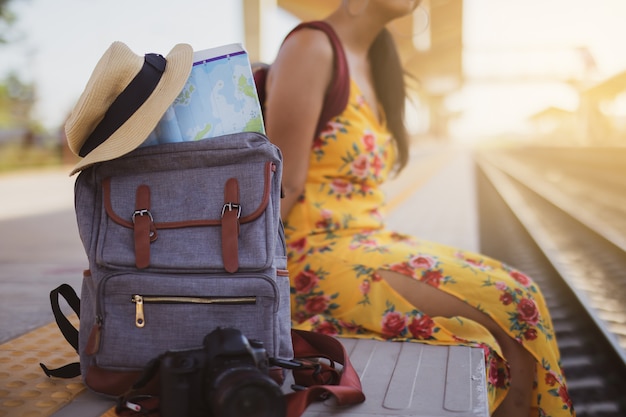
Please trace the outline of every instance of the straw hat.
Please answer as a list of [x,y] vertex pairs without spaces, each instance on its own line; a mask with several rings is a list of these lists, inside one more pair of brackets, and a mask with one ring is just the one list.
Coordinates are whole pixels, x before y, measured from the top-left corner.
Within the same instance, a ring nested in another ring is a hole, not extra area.
[[123,42],[114,42],[99,60],[81,96],[65,124],[65,131],[69,147],[73,153],[84,158],[72,170],[71,175],[97,162],[109,160],[119,157],[137,148],[152,132],[167,109],[182,90],[191,72],[193,50],[189,44],[177,44],[165,58],[156,54],[148,54],[144,57],[135,54]]

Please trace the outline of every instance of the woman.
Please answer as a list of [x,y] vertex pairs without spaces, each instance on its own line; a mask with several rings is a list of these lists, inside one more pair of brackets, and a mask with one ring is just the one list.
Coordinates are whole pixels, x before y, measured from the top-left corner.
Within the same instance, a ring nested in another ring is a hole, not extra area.
[[380,185],[394,169],[400,170],[408,160],[408,142],[403,120],[405,93],[401,66],[390,35],[385,26],[389,21],[413,12],[419,1],[401,0],[345,0],[325,20],[339,38],[348,63],[350,78],[349,103],[340,115],[334,118],[320,134],[315,133],[324,100],[333,79],[334,54],[328,37],[320,30],[304,28],[290,34],[283,44],[268,76],[265,119],[268,136],[282,150],[284,158],[282,216],[285,223],[292,289],[292,313],[296,327],[343,336],[415,341],[444,345],[459,344],[483,347],[486,354],[491,411],[497,416],[569,416],[574,414],[559,364],[559,354],[547,308],[538,287],[524,274],[492,259],[390,231],[384,228],[379,211],[384,203]]

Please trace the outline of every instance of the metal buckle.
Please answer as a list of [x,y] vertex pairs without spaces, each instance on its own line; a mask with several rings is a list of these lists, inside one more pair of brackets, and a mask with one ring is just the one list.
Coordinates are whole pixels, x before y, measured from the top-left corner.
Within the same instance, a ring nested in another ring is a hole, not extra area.
[[155,222],[154,221],[153,217],[150,211],[146,209],[143,209],[139,210],[135,210],[132,215],[132,222],[135,223],[135,217],[138,216],[149,216],[151,222]]
[[241,205],[236,203],[232,203],[230,202],[224,204],[222,209],[221,216],[222,217],[224,216],[227,209],[229,210],[227,211],[232,211],[237,208],[237,218],[241,218]]

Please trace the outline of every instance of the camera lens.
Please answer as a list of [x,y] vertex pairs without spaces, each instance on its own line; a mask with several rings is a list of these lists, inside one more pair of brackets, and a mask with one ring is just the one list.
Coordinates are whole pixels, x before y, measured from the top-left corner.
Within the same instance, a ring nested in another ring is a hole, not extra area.
[[277,383],[268,376],[260,373],[256,368],[249,370],[235,370],[222,375],[211,396],[211,406],[215,417],[284,417],[286,413],[286,404],[282,393]]

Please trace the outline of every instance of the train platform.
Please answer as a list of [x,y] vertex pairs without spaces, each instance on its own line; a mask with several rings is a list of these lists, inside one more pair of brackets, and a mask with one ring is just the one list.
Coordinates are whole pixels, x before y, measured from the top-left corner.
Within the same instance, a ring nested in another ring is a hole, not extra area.
[[[75,222],[73,203],[73,178],[68,177],[69,169],[52,169],[0,176],[0,195],[5,196],[0,206],[0,363],[0,417],[99,417],[112,407],[112,401],[98,397],[86,389],[79,378],[68,380],[52,379],[45,376],[39,366],[40,361],[53,368],[77,360],[77,355],[65,341],[53,320],[48,297],[49,291],[62,283],[68,283],[78,290],[87,262]],[[312,417],[329,415],[416,416],[487,416],[484,367],[479,350],[467,348],[461,350],[412,344],[413,351],[391,353],[399,344],[365,341],[361,344],[344,341],[350,352],[371,352],[353,361],[361,376],[370,407],[338,413],[321,404],[313,404],[304,416]],[[388,225],[394,229],[468,250],[478,251],[478,220],[472,158],[469,150],[426,144],[415,149],[410,164],[402,174],[385,186],[389,200]],[[379,370],[365,370],[371,360],[384,361],[399,369],[399,363],[417,355],[425,366],[412,366],[410,372],[400,375],[390,372],[387,385],[380,390]],[[412,404],[402,404],[413,394],[419,392]],[[430,408],[418,406],[428,402],[436,405]],[[380,348],[378,344],[397,345],[390,348]]]

